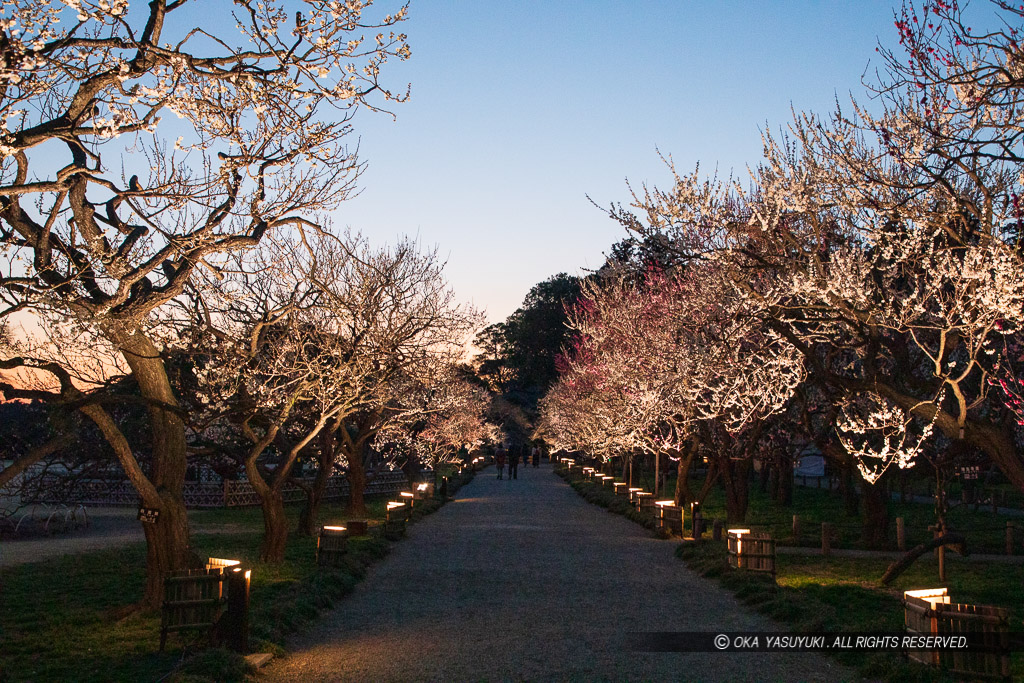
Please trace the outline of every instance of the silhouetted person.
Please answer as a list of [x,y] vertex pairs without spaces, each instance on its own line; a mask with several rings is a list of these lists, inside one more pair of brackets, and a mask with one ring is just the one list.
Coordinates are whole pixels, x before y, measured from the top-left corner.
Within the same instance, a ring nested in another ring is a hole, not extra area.
[[497,479],[502,479],[506,460],[506,452],[504,448],[499,445],[495,452],[495,462],[497,470]]
[[518,452],[510,449],[509,456],[509,479],[517,479],[518,465],[520,457]]

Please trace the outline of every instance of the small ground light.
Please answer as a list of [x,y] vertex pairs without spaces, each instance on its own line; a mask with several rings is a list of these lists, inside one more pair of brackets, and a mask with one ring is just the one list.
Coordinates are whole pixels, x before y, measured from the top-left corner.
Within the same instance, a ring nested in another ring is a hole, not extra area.
[[903,596],[917,598],[928,602],[933,608],[937,604],[950,604],[950,599],[946,588],[937,588],[935,589],[922,589],[905,591]]
[[241,564],[240,560],[217,558],[209,557],[205,566],[207,570],[214,569],[218,569],[222,572],[230,567],[235,567]]
[[408,518],[408,514],[409,507],[403,502],[392,501],[387,503],[387,511],[384,530],[385,536],[392,540],[405,533],[405,525]]

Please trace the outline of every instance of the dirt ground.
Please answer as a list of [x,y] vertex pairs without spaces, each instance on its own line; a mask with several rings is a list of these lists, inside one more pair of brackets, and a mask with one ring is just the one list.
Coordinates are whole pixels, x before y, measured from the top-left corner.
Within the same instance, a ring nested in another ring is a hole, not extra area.
[[[11,566],[44,560],[96,550],[144,542],[145,538],[141,523],[136,519],[137,511],[135,507],[108,507],[104,508],[87,508],[88,524],[66,532],[47,535],[39,530],[24,537],[0,537],[0,567]],[[193,533],[242,530],[238,524],[220,524],[192,525]]]

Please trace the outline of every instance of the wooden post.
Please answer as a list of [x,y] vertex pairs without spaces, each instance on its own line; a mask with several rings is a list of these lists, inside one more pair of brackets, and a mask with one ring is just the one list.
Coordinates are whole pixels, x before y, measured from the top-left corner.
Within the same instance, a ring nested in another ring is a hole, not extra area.
[[660,489],[659,485],[660,483],[660,451],[656,451],[654,455],[654,471],[655,475],[654,480],[654,488],[653,493],[656,498],[658,494]]
[[717,518],[713,520],[713,541],[721,541],[724,527],[724,522],[720,519]]
[[832,525],[831,523],[823,522],[821,526],[821,541],[822,553],[824,557],[830,557],[831,553],[831,541]]
[[[934,553],[937,557],[938,561],[939,577],[940,581],[946,581],[945,562],[945,545],[940,545],[935,548]],[[938,525],[931,525],[927,528],[933,532],[933,538],[937,538],[942,535],[942,531]]]
[[229,649],[242,654],[248,654],[250,571],[235,567],[225,572],[226,577],[227,601],[226,610],[221,619],[221,636]]
[[800,524],[799,515],[794,514],[792,518],[792,534],[794,541],[799,542],[800,538]]
[[896,517],[897,535],[897,546],[900,551],[906,551],[906,544],[905,521],[903,517]]
[[1013,550],[1014,532],[1015,524],[1011,521],[1006,521],[1005,544],[1006,555],[1013,555]]

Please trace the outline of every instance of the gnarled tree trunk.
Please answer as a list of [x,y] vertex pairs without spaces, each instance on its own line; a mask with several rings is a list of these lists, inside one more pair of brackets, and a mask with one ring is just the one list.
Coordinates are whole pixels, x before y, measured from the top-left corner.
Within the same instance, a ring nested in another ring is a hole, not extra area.
[[306,491],[306,503],[300,512],[297,533],[306,536],[313,536],[317,534],[319,508],[324,497],[329,480],[333,473],[336,447],[336,433],[342,418],[338,418],[332,425],[330,429],[323,430],[319,437],[319,448],[317,454],[318,469],[313,484]]
[[778,474],[777,480],[778,484],[775,492],[774,499],[777,503],[785,507],[791,507],[793,503],[793,461],[791,456],[787,453],[776,452],[774,459],[775,470]]
[[365,501],[365,492],[367,481],[365,466],[362,457],[349,458],[347,477],[350,492],[348,505],[346,510],[349,515],[360,517],[366,516],[368,512]]
[[278,563],[283,561],[288,536],[287,521],[282,493],[275,486],[266,490],[265,496],[261,498],[261,506],[264,522],[264,535],[260,550],[260,558],[267,562]]
[[736,460],[724,455],[720,464],[721,479],[725,490],[727,522],[731,524],[744,523],[749,503],[749,474],[751,467],[751,463],[749,459]]
[[264,520],[264,537],[261,545],[260,560],[271,563],[283,562],[288,532],[282,492],[284,485],[289,479],[298,455],[307,444],[318,435],[330,417],[322,416],[300,441],[290,445],[269,482],[260,473],[257,461],[269,445],[279,438],[281,425],[290,417],[290,404],[266,430],[262,437],[258,437],[247,421],[242,426],[243,432],[254,444],[247,455],[245,469],[247,478],[260,499]]
[[[197,561],[190,549],[189,529],[183,491],[187,462],[185,424],[178,409],[179,405],[170,383],[165,365],[156,346],[145,335],[111,325],[107,329],[108,336],[118,345],[133,374],[142,397],[146,399],[152,437],[151,452],[151,467],[148,476],[143,472],[127,443],[112,445],[134,486],[139,492],[145,506],[156,508],[160,511],[155,524],[143,524],[147,543],[147,575],[143,603],[149,607],[159,607],[163,597],[163,579],[168,572],[191,568]],[[118,430],[114,436],[112,421],[105,429],[100,425],[109,443],[112,438],[125,440]],[[82,410],[94,420],[102,419],[99,407],[91,411]]]
[[872,484],[861,478],[860,482],[864,511],[862,522],[862,540],[868,548],[879,549],[885,547],[889,528],[889,496],[885,476]]

